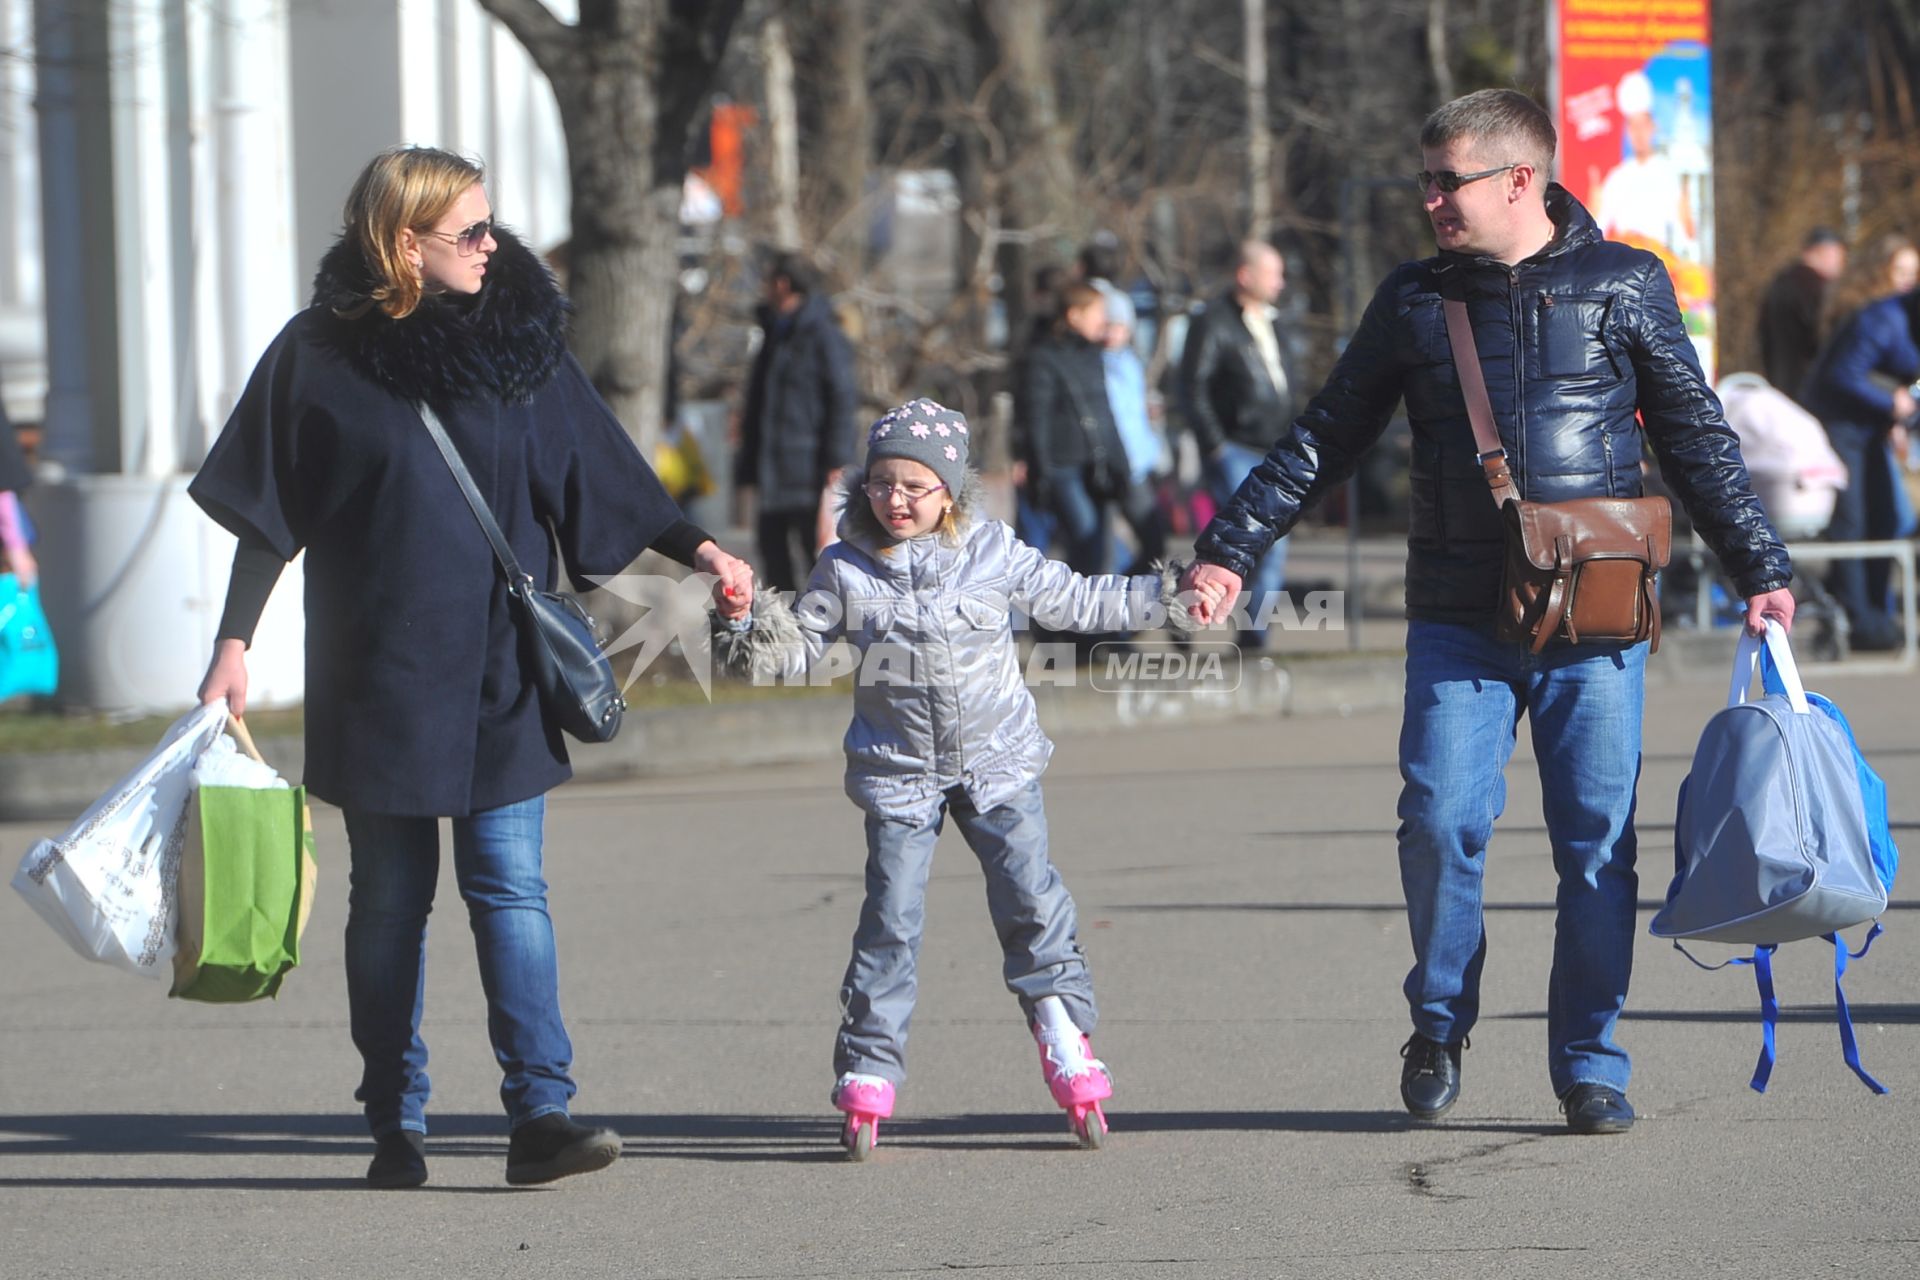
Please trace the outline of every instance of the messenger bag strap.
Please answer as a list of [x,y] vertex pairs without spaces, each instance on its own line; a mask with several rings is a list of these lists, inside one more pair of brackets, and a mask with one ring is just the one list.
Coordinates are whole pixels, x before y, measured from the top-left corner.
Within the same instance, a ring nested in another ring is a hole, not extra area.
[[1482,466],[1497,507],[1519,498],[1496,426],[1466,307],[1464,300],[1445,299],[1443,305],[1451,350],[1474,436],[1478,460]]
[[504,572],[511,590],[523,590],[523,583],[530,584],[529,576],[524,573],[469,471],[434,410],[423,401],[415,407],[458,484],[476,519],[487,537]]

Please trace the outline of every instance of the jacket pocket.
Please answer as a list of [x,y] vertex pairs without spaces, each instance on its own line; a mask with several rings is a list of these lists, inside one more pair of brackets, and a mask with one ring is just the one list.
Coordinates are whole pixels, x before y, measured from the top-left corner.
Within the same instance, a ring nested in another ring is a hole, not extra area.
[[962,592],[958,599],[959,614],[969,626],[977,630],[994,630],[1007,626],[1009,619],[1009,597],[995,593]]
[[1611,368],[1604,341],[1604,328],[1612,296],[1604,293],[1560,295],[1544,293],[1537,298],[1535,331],[1538,374],[1546,379],[1589,376]]

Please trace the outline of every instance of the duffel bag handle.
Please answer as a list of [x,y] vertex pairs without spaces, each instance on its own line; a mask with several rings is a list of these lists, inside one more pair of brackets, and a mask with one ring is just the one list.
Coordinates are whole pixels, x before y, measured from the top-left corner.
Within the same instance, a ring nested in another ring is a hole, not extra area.
[[1763,646],[1772,657],[1793,712],[1797,714],[1810,714],[1809,703],[1785,632],[1773,618],[1765,618],[1763,622],[1765,637],[1756,637],[1743,629],[1737,645],[1727,706],[1736,706],[1746,703],[1757,672],[1759,656]]

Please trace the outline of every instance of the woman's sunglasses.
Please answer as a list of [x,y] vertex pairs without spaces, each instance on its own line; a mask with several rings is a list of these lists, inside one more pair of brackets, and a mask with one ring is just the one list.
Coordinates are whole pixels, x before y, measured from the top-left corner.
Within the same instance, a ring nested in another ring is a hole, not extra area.
[[475,222],[453,233],[428,230],[426,234],[445,240],[454,245],[459,256],[464,257],[474,254],[491,233],[493,228],[493,221],[491,217]]

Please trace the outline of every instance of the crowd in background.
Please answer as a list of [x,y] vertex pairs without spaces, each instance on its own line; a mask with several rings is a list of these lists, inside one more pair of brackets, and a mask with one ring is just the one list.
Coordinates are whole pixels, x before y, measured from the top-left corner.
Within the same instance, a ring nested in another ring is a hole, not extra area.
[[[1920,465],[1911,443],[1920,365],[1915,322],[1920,306],[1920,246],[1903,234],[1883,234],[1851,250],[1834,230],[1822,227],[1809,232],[1797,257],[1776,276],[1764,296],[1758,323],[1764,377],[1817,418],[1847,474],[1823,536],[1833,542],[1886,541],[1912,537],[1917,523],[1909,487]],[[1834,560],[1824,583],[1843,611],[1851,650],[1875,651],[1899,648],[1905,639],[1895,618],[1890,558],[1863,557]]]

